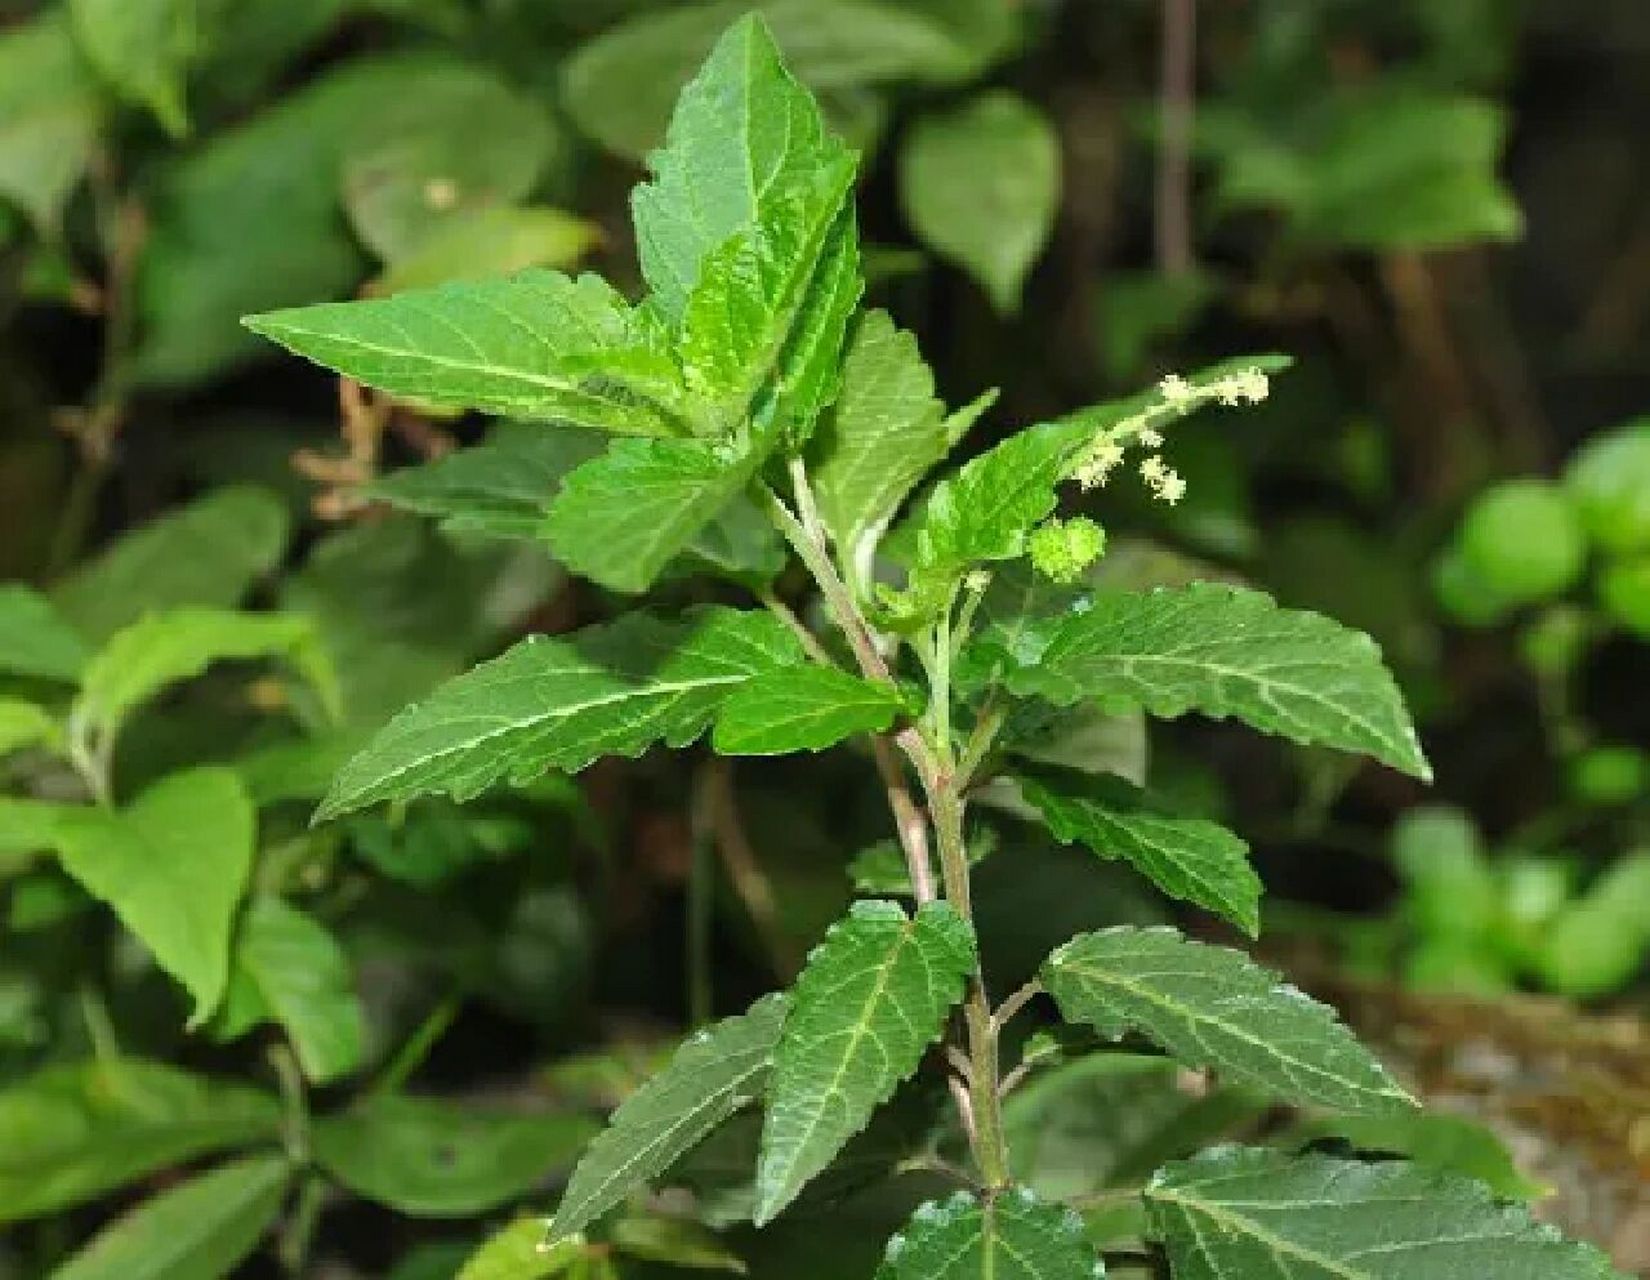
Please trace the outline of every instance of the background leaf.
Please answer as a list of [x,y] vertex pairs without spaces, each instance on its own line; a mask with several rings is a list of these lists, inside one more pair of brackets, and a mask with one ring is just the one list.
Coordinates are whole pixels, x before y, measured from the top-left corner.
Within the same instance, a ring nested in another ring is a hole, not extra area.
[[87,658],[87,648],[80,636],[57,612],[51,602],[33,588],[21,583],[0,584],[0,670],[8,674],[66,683],[76,683]]
[[197,53],[200,33],[195,4],[188,0],[71,0],[68,6],[77,40],[88,59],[121,97],[149,109],[166,131],[176,138],[186,135],[189,125],[185,101],[185,72]]

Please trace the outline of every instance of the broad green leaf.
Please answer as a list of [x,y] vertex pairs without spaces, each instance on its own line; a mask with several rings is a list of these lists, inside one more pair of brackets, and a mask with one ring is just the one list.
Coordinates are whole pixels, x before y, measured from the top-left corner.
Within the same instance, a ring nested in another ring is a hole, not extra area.
[[1294,1101],[1352,1113],[1381,1114],[1410,1111],[1416,1103],[1328,1009],[1254,964],[1240,952],[1189,941],[1170,928],[1118,927],[1080,936],[1056,950],[1043,965],[1042,979],[1068,1021],[1092,1024],[1101,1034],[1115,1039],[1133,1030],[1158,1043],[1186,1066],[1214,1068],[1230,1079]]
[[647,589],[670,561],[683,552],[728,503],[743,490],[762,458],[720,443],[702,440],[616,439],[605,454],[582,464],[569,474],[554,501],[544,528],[553,550],[570,569],[613,590],[638,593]]
[[1027,635],[1006,678],[1014,693],[1043,697],[1063,706],[1091,699],[1110,712],[1139,707],[1156,716],[1173,717],[1193,710],[1215,717],[1234,716],[1255,728],[1297,741],[1367,754],[1416,777],[1430,778],[1430,771],[1396,685],[1372,639],[1317,614],[1281,609],[1262,592],[1200,582],[1184,588],[1100,594],[1089,605]]
[[248,327],[311,360],[387,393],[442,406],[574,424],[633,434],[670,435],[682,432],[680,377],[662,328],[648,308],[632,308],[604,280],[588,275],[575,279],[541,268],[506,279],[460,282],[369,301],[321,304],[247,317]]
[[313,1131],[315,1157],[326,1170],[355,1193],[414,1217],[467,1218],[491,1211],[534,1190],[553,1173],[567,1167],[590,1136],[592,1125],[581,1116],[488,1107],[426,1098],[391,1095],[371,1098],[349,1110],[317,1122]]
[[372,287],[377,294],[391,294],[410,289],[422,289],[455,281],[514,274],[536,267],[571,269],[601,242],[600,229],[593,223],[556,208],[538,206],[485,208],[467,213],[432,230],[379,277]]
[[843,364],[840,395],[824,420],[813,447],[812,477],[821,514],[845,558],[856,557],[867,534],[879,533],[919,481],[946,455],[949,446],[944,405],[935,395],[934,376],[922,358],[914,335],[897,327],[885,311],[871,311],[860,320]]
[[913,919],[893,901],[862,900],[830,930],[798,979],[775,1057],[768,1093],[757,1178],[756,1223],[763,1226],[781,1212],[917,1067],[924,1052],[938,1038],[976,963],[975,941],[969,925],[946,903],[925,903]]
[[358,730],[344,729],[314,737],[293,738],[258,747],[236,759],[233,764],[255,805],[260,808],[291,801],[318,802],[326,793],[339,769],[366,744],[368,735]]
[[751,680],[722,704],[713,736],[713,749],[726,755],[772,755],[821,750],[856,734],[887,730],[903,707],[899,692],[890,685],[868,681],[836,668],[813,665],[778,671]]
[[265,490],[249,487],[224,488],[123,535],[118,541],[86,563],[56,587],[51,596],[59,611],[88,638],[99,643],[145,615],[189,604],[225,608],[237,605],[254,583],[278,564],[288,541],[288,515],[280,500]]
[[597,143],[627,158],[640,160],[664,140],[673,104],[727,27],[755,8],[767,22],[798,79],[832,103],[861,99],[871,88],[898,83],[945,83],[971,76],[982,60],[977,49],[945,26],[949,2],[933,17],[917,12],[915,6],[865,0],[767,0],[754,6],[746,0],[727,0],[723,3],[678,5],[644,12],[584,44],[567,63],[562,79],[563,99],[577,127]]
[[1038,108],[1008,90],[988,91],[956,108],[920,117],[906,136],[900,159],[900,193],[905,214],[920,238],[936,252],[966,269],[985,289],[1000,313],[1017,311],[1025,277],[1042,252],[1052,230],[1060,199],[1060,147],[1054,127]]
[[1106,1272],[1087,1240],[1081,1219],[1070,1209],[1043,1201],[1021,1186],[983,1199],[961,1191],[947,1201],[923,1204],[902,1231],[890,1240],[877,1280],[1099,1280]]
[[88,1062],[50,1067],[0,1092],[0,1221],[15,1221],[47,1215],[84,1202],[134,1180],[214,1152],[234,1149],[277,1137],[282,1118],[276,1098],[245,1086],[190,1075],[165,1065],[129,1058],[109,1063]]
[[1163,1169],[1144,1191],[1153,1227],[1166,1243],[1177,1280],[1294,1280],[1307,1276],[1352,1280],[1604,1280],[1621,1280],[1602,1253],[1588,1246],[1565,1242],[1552,1227],[1534,1222],[1523,1207],[1497,1202],[1479,1183],[1397,1162],[1366,1164],[1320,1156],[1294,1157],[1277,1152],[1226,1148]]
[[41,234],[54,235],[64,203],[86,171],[95,149],[103,112],[95,80],[74,44],[67,13],[61,7],[0,34],[0,199],[16,204]]
[[[237,322],[247,313],[349,296],[367,272],[366,258],[339,209],[339,173],[343,152],[355,132],[388,103],[427,93],[447,75],[474,75],[464,64],[431,54],[372,55],[344,62],[185,153],[156,186],[137,284],[141,326],[132,372],[144,384],[172,387],[195,383],[253,357],[274,353]],[[253,60],[278,47],[310,21],[300,12],[315,0],[285,0],[272,10],[271,0],[237,0],[235,29],[245,22],[257,23],[263,47],[242,49]],[[238,68],[219,71],[210,66],[200,81],[218,91],[243,84]]]
[[587,1247],[580,1237],[546,1245],[547,1221],[541,1218],[521,1218],[495,1233],[473,1254],[466,1260],[455,1280],[553,1280],[557,1277],[578,1276],[575,1268],[586,1255]]
[[227,768],[205,767],[169,775],[120,811],[91,807],[64,810],[55,825],[55,847],[65,869],[93,896],[108,904],[153,954],[158,963],[188,990],[194,1001],[194,1023],[199,1023],[217,1007],[227,985],[232,921],[249,877],[255,843],[255,812],[237,775]]
[[689,1039],[663,1070],[631,1096],[613,1115],[606,1130],[592,1143],[579,1162],[556,1213],[550,1234],[557,1239],[571,1237],[662,1174],[729,1117],[762,1095],[788,1003],[784,996],[770,996],[756,1003],[747,1014],[725,1020]]
[[68,6],[78,44],[97,71],[122,98],[148,109],[173,138],[181,138],[190,130],[185,99],[185,75],[197,52],[199,35],[195,0],[71,0]]
[[96,734],[112,737],[132,712],[168,686],[199,676],[214,662],[272,657],[283,658],[305,677],[331,711],[339,709],[336,680],[309,619],[293,616],[241,613],[212,608],[187,606],[152,614],[114,634],[86,665],[75,711],[76,720]]
[[1122,858],[1169,895],[1229,918],[1251,936],[1258,936],[1261,883],[1248,861],[1248,844],[1217,823],[1176,813],[1153,804],[1147,795],[1119,778],[1047,774],[1017,779],[1023,795],[1040,813],[1055,837],[1065,842],[1080,842],[1105,858]]
[[0,757],[17,750],[42,745],[54,750],[61,750],[63,739],[62,727],[58,720],[38,705],[21,699],[0,696]]
[[284,1156],[252,1157],[208,1172],[159,1193],[102,1230],[87,1246],[52,1272],[52,1280],[214,1280],[231,1275],[254,1251],[279,1214],[294,1171]]
[[77,683],[88,655],[86,645],[76,630],[60,616],[49,600],[31,587],[21,583],[0,584],[0,673],[66,683]]
[[659,740],[678,748],[696,739],[709,725],[724,698],[754,676],[806,661],[796,637],[772,615],[708,607],[671,622],[641,614],[560,638],[533,637],[442,687],[432,697],[397,716],[340,774],[317,817],[326,818],[381,801],[443,791],[464,799],[503,779],[522,783],[553,767],[573,772],[606,754],[636,755]]
[[60,825],[64,815],[75,813],[76,806],[29,799],[15,799],[0,795],[0,855],[29,855],[55,849]]
[[437,79],[423,92],[380,104],[352,133],[343,152],[341,174],[344,209],[361,240],[383,261],[396,263],[419,250],[430,235],[459,224],[478,211],[514,204],[532,194],[560,147],[555,124],[543,106],[487,70],[465,67]]
[[1283,1139],[1293,1149],[1335,1138],[1373,1156],[1399,1155],[1431,1171],[1458,1175],[1485,1184],[1497,1197],[1534,1202],[1550,1194],[1553,1187],[1530,1178],[1520,1170],[1511,1151],[1489,1127],[1464,1116],[1436,1110],[1418,1110],[1409,1114],[1376,1117],[1332,1115],[1304,1118],[1291,1127]]
[[841,364],[849,327],[865,289],[857,220],[851,201],[827,230],[814,274],[802,293],[788,335],[778,353],[773,391],[775,414],[790,449],[799,450],[816,429],[820,417],[839,393]]
[[321,1084],[346,1075],[361,1063],[366,1031],[348,957],[334,936],[316,919],[278,898],[264,896],[253,901],[243,915],[236,940],[231,977],[223,1011],[231,1036],[268,1017],[284,1028],[307,1078]]
[[482,443],[415,467],[406,467],[379,478],[364,489],[366,495],[421,514],[440,518],[447,530],[528,539],[543,537],[546,514],[568,473],[603,452],[606,438],[594,433],[527,423],[502,423]]

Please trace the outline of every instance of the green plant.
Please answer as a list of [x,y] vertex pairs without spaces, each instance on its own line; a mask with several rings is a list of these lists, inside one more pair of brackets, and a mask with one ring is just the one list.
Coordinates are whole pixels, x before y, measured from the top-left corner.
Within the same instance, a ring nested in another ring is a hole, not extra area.
[[[855,318],[862,284],[851,190],[856,160],[781,64],[762,22],[746,18],[724,36],[684,95],[633,207],[648,298],[634,305],[600,279],[546,273],[253,316],[252,329],[397,398],[611,432],[611,444],[567,469],[540,529],[563,564],[614,592],[643,593],[670,571],[719,575],[752,590],[765,609],[708,604],[672,614],[639,610],[567,636],[529,639],[401,712],[337,773],[320,818],[444,792],[459,800],[660,743],[749,756],[820,750],[867,734],[903,851],[914,911],[889,898],[858,902],[811,955],[794,987],[700,1033],[620,1109],[577,1167],[551,1227],[552,1252],[519,1274],[607,1272],[579,1236],[754,1103],[763,1115],[751,1214],[759,1226],[782,1214],[931,1055],[952,1094],[969,1161],[956,1196],[922,1207],[886,1250],[884,1279],[979,1276],[1072,1280],[1104,1273],[1078,1216],[1014,1183],[1003,1100],[1037,1066],[1034,1052],[1005,1072],[1006,1029],[1045,992],[1067,1020],[1113,1039],[1135,1033],[1184,1064],[1303,1105],[1368,1117],[1410,1118],[1416,1104],[1332,1014],[1241,955],[1162,928],[1121,927],[1071,938],[1046,959],[1037,981],[994,1003],[980,964],[966,810],[986,781],[1010,784],[1058,837],[1128,862],[1164,891],[1257,932],[1259,887],[1239,838],[1125,785],[1029,765],[1017,748],[1018,719],[1089,708],[1232,717],[1295,741],[1363,753],[1422,778],[1429,771],[1392,681],[1367,637],[1247,590],[1205,583],[1145,592],[1091,589],[1082,576],[1105,548],[1095,524],[1055,520],[1061,485],[1098,490],[1130,460],[1154,495],[1173,505],[1186,485],[1158,454],[1164,428],[1207,404],[1261,401],[1279,359],[1243,360],[1025,430],[940,476],[896,525],[910,493],[947,458],[985,402],[947,416],[910,338],[877,313]],[[1610,1268],[1595,1251],[1566,1243],[1468,1181],[1410,1165],[1227,1147],[1163,1166],[1129,1194],[1177,1276],[1605,1276]],[[456,519],[491,521],[517,439],[382,492]],[[831,626],[821,633],[793,606],[770,528],[804,569]],[[514,1230],[473,1263],[522,1248]],[[989,277],[1003,294],[1015,272],[999,263]]]

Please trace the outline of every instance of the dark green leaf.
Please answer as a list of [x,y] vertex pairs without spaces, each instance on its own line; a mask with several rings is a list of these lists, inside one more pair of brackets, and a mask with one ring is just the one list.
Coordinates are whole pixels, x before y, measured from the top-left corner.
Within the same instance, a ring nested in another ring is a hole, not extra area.
[[774,1061],[758,1169],[756,1219],[759,1226],[773,1219],[867,1122],[900,1082],[914,1073],[924,1052],[939,1035],[977,962],[972,929],[947,903],[925,903],[913,920],[894,902],[869,900],[856,903],[812,954],[797,984]]
[[890,685],[867,681],[836,668],[812,665],[778,671],[754,678],[723,702],[713,736],[713,749],[727,755],[772,755],[821,750],[858,733],[886,731],[903,707],[899,693]]
[[925,1203],[903,1230],[890,1241],[884,1263],[877,1273],[878,1280],[1099,1280],[1105,1272],[1086,1238],[1082,1222],[1070,1209],[1040,1201],[1031,1191],[1023,1187],[999,1192],[984,1200],[960,1191],[948,1201]]
[[315,1156],[324,1168],[355,1193],[414,1217],[467,1218],[493,1210],[532,1191],[557,1170],[566,1168],[590,1136],[592,1125],[581,1116],[475,1106],[433,1099],[391,1095],[373,1098],[342,1114],[317,1122],[313,1132]]
[[197,52],[200,35],[193,0],[71,0],[68,6],[78,43],[94,67],[122,98],[148,109],[173,137],[183,137],[189,129],[185,100],[185,73]]
[[61,209],[92,159],[103,112],[94,79],[78,53],[71,36],[67,12],[61,6],[0,35],[0,198],[12,202],[30,217],[39,233],[56,235]]
[[1112,1039],[1137,1030],[1187,1066],[1216,1068],[1230,1079],[1289,1099],[1342,1111],[1371,1114],[1407,1113],[1416,1103],[1328,1009],[1234,951],[1189,941],[1170,928],[1118,927],[1082,935],[1056,950],[1042,968],[1043,981],[1068,1021],[1088,1023]]
[[689,1039],[660,1073],[642,1087],[613,1114],[608,1127],[582,1157],[558,1209],[551,1233],[556,1239],[574,1235],[660,1175],[729,1117],[762,1095],[787,1005],[782,995],[759,1001],[747,1014],[725,1020]]

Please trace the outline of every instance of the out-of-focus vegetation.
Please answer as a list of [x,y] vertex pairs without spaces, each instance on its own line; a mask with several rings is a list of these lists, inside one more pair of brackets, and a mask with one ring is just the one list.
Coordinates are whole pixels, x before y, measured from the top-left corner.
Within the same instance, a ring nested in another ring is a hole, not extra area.
[[[1189,421],[1172,446],[1188,492],[1174,507],[1107,493],[1108,572],[1131,585],[1214,577],[1252,583],[1374,634],[1415,707],[1437,784],[1256,741],[1217,724],[1060,726],[1046,760],[1141,778],[1250,835],[1283,958],[1385,991],[1560,994],[1593,1009],[1643,1010],[1650,931],[1650,379],[1650,225],[1643,216],[1650,14],[1634,0],[1117,0],[791,0],[690,4],[635,0],[0,0],[0,739],[0,806],[0,1276],[140,1274],[104,1225],[145,1204],[137,1246],[174,1244],[173,1274],[452,1276],[488,1228],[547,1203],[605,1112],[654,1067],[675,1033],[788,980],[855,890],[888,891],[887,821],[852,757],[754,764],[649,755],[457,804],[426,799],[312,828],[308,818],[340,765],[392,714],[528,631],[562,631],[615,616],[616,598],[569,575],[535,536],[551,489],[589,446],[389,400],[285,359],[239,324],[243,314],[545,266],[640,283],[626,199],[681,87],[731,20],[754,7],[862,160],[858,203],[870,300],[918,335],[948,405],[1002,388],[971,443],[1244,350],[1289,350],[1297,365],[1262,407]],[[1483,1131],[1329,1132],[1218,1086],[1195,1099],[1159,1060],[1111,1061],[1049,1049],[1049,1067],[1010,1101],[1028,1183],[1055,1196],[1090,1195],[1097,1238],[1139,1236],[1106,1199],[1168,1157],[1231,1134],[1404,1153],[1476,1174],[1510,1196],[1537,1192]],[[931,1098],[901,1099],[800,1218],[748,1235],[750,1132],[733,1126],[695,1153],[678,1190],[605,1228],[601,1256],[547,1261],[604,1278],[747,1266],[755,1276],[870,1275],[884,1240],[934,1182],[862,1188],[861,1167],[924,1152]],[[978,867],[980,936],[1005,991],[1076,929],[1169,918],[1120,873],[1035,834],[1008,798],[987,819],[998,851]],[[1624,1067],[1597,1128],[1619,1132],[1628,1186],[1650,1166],[1632,1119],[1650,1112],[1650,1068]],[[737,524],[693,552],[698,570],[738,578],[767,545]],[[1629,1267],[1650,1267],[1629,1206],[1576,1217]],[[39,806],[102,799],[120,815],[43,835]],[[664,589],[681,605],[721,596],[687,575]]]

